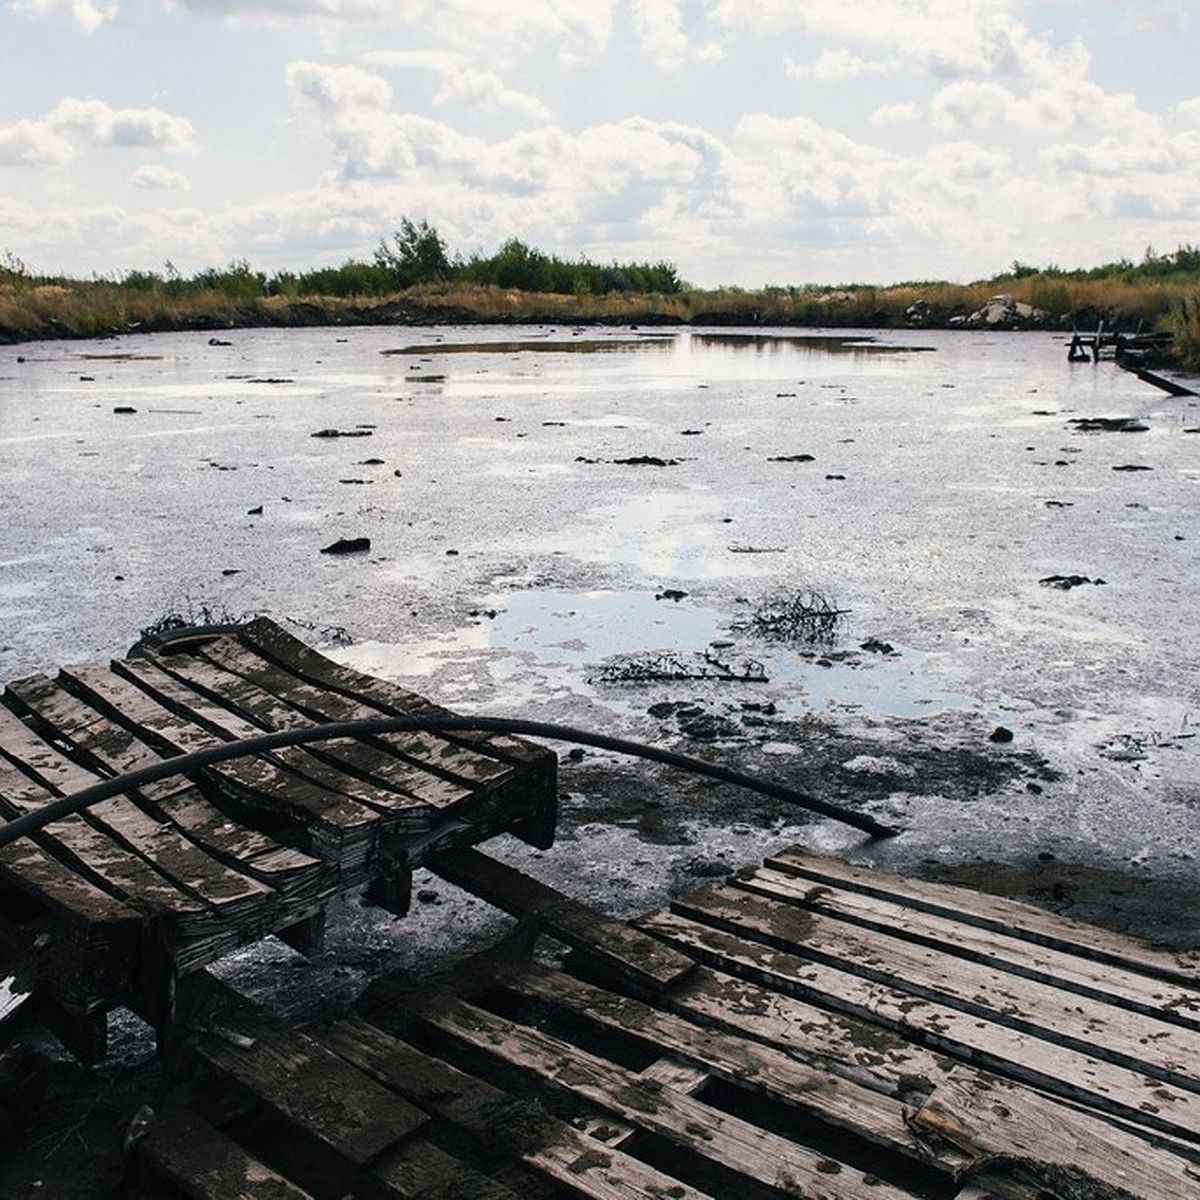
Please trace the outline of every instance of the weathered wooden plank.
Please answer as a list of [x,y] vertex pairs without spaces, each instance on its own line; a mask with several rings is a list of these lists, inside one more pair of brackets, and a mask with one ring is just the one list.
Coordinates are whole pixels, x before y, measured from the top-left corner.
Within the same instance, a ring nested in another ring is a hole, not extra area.
[[[905,990],[902,981],[881,982],[747,938],[743,934],[674,912],[652,914],[636,924],[723,972],[755,981],[776,992],[849,1014],[879,1027],[885,1036],[896,1033],[919,1044],[942,1051],[1100,1111],[1116,1114],[1134,1124],[1162,1130],[1191,1142],[1200,1142],[1200,1101],[1195,1094],[1127,1068]],[[858,1058],[869,1057],[873,1043],[868,1039]],[[790,1046],[800,1037],[797,1029],[786,1040]],[[743,1020],[748,1026],[754,1019],[752,1011]]]
[[[357,697],[310,684],[291,672],[270,664],[248,646],[234,638],[225,638],[203,647],[202,656],[212,664],[236,675],[283,700],[313,720],[338,721],[361,719],[380,715],[379,710],[361,702]],[[378,741],[390,748],[392,761],[401,756],[420,766],[442,772],[446,778],[472,791],[497,787],[514,777],[511,765],[481,752],[473,747],[433,733],[413,731],[379,736]],[[172,668],[174,660],[165,658],[164,665]]]
[[621,922],[602,916],[593,909],[473,849],[458,848],[452,853],[435,857],[427,863],[436,874],[516,916],[533,918],[544,930],[611,970],[645,987],[655,989],[671,986],[693,969],[693,960]]
[[[143,913],[161,916],[168,913],[185,928],[191,922],[209,920],[210,909],[184,893],[149,863],[77,814],[56,820],[35,837],[36,844],[99,887]],[[19,771],[6,759],[0,757],[0,812],[7,818],[37,811],[58,797]],[[10,723],[22,724],[0,707],[0,742],[5,742]],[[47,757],[54,752],[47,746]]]
[[[350,798],[317,786],[306,778],[288,772],[264,756],[233,760],[204,770],[204,775],[234,794],[304,824],[318,853],[339,863],[343,871],[360,878],[372,846],[380,814]],[[143,762],[144,748],[132,743],[145,742],[161,757],[221,743],[221,739],[174,716],[128,684],[105,671],[87,669],[91,681],[110,694],[106,698],[89,691],[90,698],[104,705],[105,711],[88,716],[90,710],[83,702],[41,676],[9,685],[8,693],[52,726],[85,738],[88,721],[107,720],[106,735],[116,737],[112,730],[123,730],[123,739],[114,743],[113,756],[123,751]],[[136,738],[120,722],[126,719],[138,723]]]
[[1195,1032],[1134,1012],[1116,1009],[1080,994],[1069,993],[906,941],[899,937],[856,926],[734,887],[716,885],[675,902],[675,910],[815,961],[824,962],[997,1023],[1013,1026],[1033,1035],[1105,1059],[1188,1090],[1200,1092],[1200,1037]]
[[[133,909],[48,854],[30,838],[24,838],[0,849],[0,879],[34,900],[51,916],[50,945],[40,954],[39,972],[62,1007],[82,1011],[102,997],[123,996],[129,982],[136,940],[144,919]],[[6,905],[0,900],[0,915]]]
[[1170,951],[1020,902],[952,885],[907,878],[859,867],[794,846],[766,859],[766,866],[801,878],[892,900],[911,908],[943,916],[988,930],[1189,987],[1200,988],[1200,950]]
[[679,1151],[786,1193],[818,1200],[911,1200],[911,1194],[837,1160],[658,1084],[550,1036],[459,1001],[417,1010],[422,1026],[487,1057],[502,1061],[544,1087],[603,1109],[668,1141]]
[[[214,705],[196,709],[183,718],[147,692],[105,668],[87,665],[63,670],[59,676],[118,723],[135,725],[140,737],[171,755],[261,734],[263,730]],[[375,823],[379,814],[365,802],[369,787],[326,766],[300,746],[221,764],[211,770],[274,800],[287,798],[297,810],[314,816],[325,824],[347,829]]]
[[322,1042],[430,1113],[449,1122],[488,1157],[516,1159],[575,1194],[602,1200],[624,1200],[632,1195],[690,1200],[703,1200],[702,1193],[655,1169],[580,1133],[576,1128],[526,1101],[512,1097],[490,1084],[385,1033],[357,1017],[340,1020],[322,1035]]
[[[907,1124],[908,1110],[904,1101],[804,1064],[773,1047],[696,1024],[644,1002],[604,990],[566,975],[531,964],[524,972],[505,983],[510,991],[535,999],[616,1034],[632,1035],[670,1054],[673,1060],[702,1078],[711,1075],[769,1097],[895,1152],[923,1162],[930,1158],[928,1147],[913,1136]],[[952,1148],[931,1158],[952,1175],[971,1165],[970,1159]],[[665,1086],[673,1086],[670,1075],[649,1075],[644,1071],[641,1076],[658,1078]]]
[[[114,796],[89,806],[86,817],[128,848],[134,850],[188,894],[196,896],[220,914],[269,903],[274,896],[269,886],[213,858],[173,827],[147,814],[125,795]],[[35,755],[38,764],[27,765],[56,789],[68,794],[95,783],[99,776],[78,766],[50,746]],[[42,689],[14,687],[16,696],[32,698],[35,704],[57,690],[47,682]],[[54,702],[60,709],[83,706],[60,694]],[[15,759],[21,751],[6,740],[7,754]],[[88,721],[86,712],[79,716],[80,724]],[[67,722],[71,728],[80,728],[73,722]]]
[[516,1200],[515,1194],[502,1184],[460,1162],[447,1152],[418,1137],[409,1140],[387,1152],[374,1167],[373,1174],[390,1195],[417,1200],[433,1200],[440,1197],[476,1200]]
[[888,932],[937,950],[1122,1007],[1195,1030],[1200,1030],[1200,991],[1110,964],[1100,964],[1056,948],[1045,947],[993,930],[984,930],[943,915],[916,910],[890,899],[848,891],[829,884],[812,882],[766,867],[753,867],[737,872],[732,881],[739,887],[870,929]]
[[[222,695],[201,687],[193,675],[203,676],[209,664],[188,662],[177,655],[176,669],[169,670],[157,660],[137,659],[113,664],[114,671],[145,691],[165,707],[184,718],[211,729],[224,740],[249,737],[268,732],[311,727],[314,721],[236,676],[228,676],[229,690]],[[396,758],[387,766],[388,778],[358,770],[353,753],[339,754],[336,741],[325,746],[284,748],[271,754],[321,785],[355,797],[386,813],[435,807],[462,802],[470,793]]]
[[354,1167],[364,1167],[427,1123],[427,1115],[301,1032],[288,1029],[255,1004],[213,980],[204,981],[213,991],[196,1049],[197,1058],[238,1085],[292,1127],[312,1137]]
[[193,1200],[312,1200],[311,1195],[245,1151],[236,1141],[219,1131],[194,1112],[175,1106],[169,1106],[156,1112],[144,1135],[136,1144],[136,1153],[150,1184],[158,1187],[163,1180]]
[[[257,618],[239,629],[239,639],[270,660],[287,668],[308,682],[361,699],[384,712],[450,716],[454,714],[422,697],[395,684],[328,659],[266,618]],[[535,773],[540,786],[553,785],[557,760],[553,752],[524,740],[496,734],[455,733],[446,737],[448,741],[460,743],[507,761],[523,763]]]
[[[883,1091],[917,1109],[932,1101],[978,1118],[978,1129],[964,1114],[959,1148],[984,1161],[990,1155],[1070,1167],[1083,1162],[1101,1180],[1139,1178],[1141,1184],[1128,1190],[1146,1200],[1189,1195],[1193,1187],[1187,1161],[1137,1135],[1019,1083],[932,1050],[893,1031],[891,1026],[820,1008],[776,989],[702,966],[658,1002],[704,1029],[710,1027],[755,1040],[815,1067]],[[700,935],[733,945],[734,938],[703,930]],[[1093,1074],[1080,1076],[1081,1087],[1094,1088],[1098,1082]]]

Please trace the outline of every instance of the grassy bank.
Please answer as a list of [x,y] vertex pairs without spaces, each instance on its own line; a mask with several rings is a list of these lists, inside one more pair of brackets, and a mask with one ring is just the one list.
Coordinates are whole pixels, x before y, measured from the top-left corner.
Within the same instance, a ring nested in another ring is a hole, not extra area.
[[[1200,370],[1200,251],[1187,246],[1166,257],[1148,253],[1140,264],[1122,262],[1083,272],[1019,265],[992,278],[963,285],[935,281],[902,283],[884,287],[861,285],[699,289],[682,284],[670,265],[566,263],[510,241],[492,259],[453,260],[438,240],[424,268],[416,256],[384,245],[373,263],[354,263],[304,274],[285,273],[269,277],[242,263],[190,277],[133,272],[122,278],[84,280],[39,276],[10,259],[0,267],[0,341],[93,337],[134,331],[221,330],[242,326],[462,323],[760,324],[847,328],[941,328],[967,325],[992,296],[1003,294],[1032,309],[1010,323],[1052,329],[1093,329],[1101,320],[1109,328],[1166,330],[1174,335],[1173,361],[1183,369]],[[425,225],[408,229],[427,238],[437,235]]]

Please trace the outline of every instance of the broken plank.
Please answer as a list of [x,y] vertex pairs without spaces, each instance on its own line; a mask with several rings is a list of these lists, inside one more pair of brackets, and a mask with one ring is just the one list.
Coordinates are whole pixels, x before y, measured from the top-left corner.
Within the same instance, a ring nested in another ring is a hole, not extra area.
[[169,1105],[154,1114],[144,1135],[135,1144],[142,1175],[149,1175],[147,1182],[154,1188],[166,1183],[193,1200],[312,1200],[311,1195],[248,1153],[233,1139],[215,1128],[196,1113]]
[[[927,1147],[913,1138],[907,1124],[907,1105],[901,1100],[806,1065],[775,1048],[699,1025],[637,999],[625,997],[551,970],[532,965],[505,983],[507,988],[618,1035],[632,1036],[664,1051],[688,1070],[725,1080],[853,1133],[857,1137],[923,1162],[929,1157]],[[948,1155],[935,1157],[941,1169],[954,1173],[970,1165],[970,1159],[952,1149]],[[653,1076],[668,1085],[668,1076]]]
[[853,925],[734,887],[719,885],[696,892],[673,903],[673,910],[798,955],[835,966],[922,997],[1122,1065],[1182,1088],[1200,1093],[1200,1034],[1135,1012],[1119,1010],[1082,995],[1067,992],[906,941],[901,937]]
[[930,913],[878,895],[869,896],[824,883],[816,883],[765,867],[752,867],[736,873],[730,881],[740,887],[870,929],[896,933],[911,941],[1096,999],[1200,1031],[1200,990],[1185,987],[1112,964],[1102,964],[1059,949],[1041,946],[996,930],[985,930],[943,914]]
[[1193,987],[1200,987],[1200,950],[1170,951],[1151,947],[1135,939],[1109,931],[1014,900],[948,884],[907,878],[856,866],[797,847],[791,847],[768,858],[765,865],[796,876],[894,900],[920,910],[935,913],[1060,950]]
[[822,1153],[714,1108],[697,1099],[639,1078],[637,1074],[540,1032],[459,1001],[448,1000],[414,1012],[424,1028],[488,1058],[512,1067],[528,1080],[559,1095],[597,1107],[670,1143],[674,1152],[792,1195],[835,1200],[911,1200],[911,1193]]
[[417,1136],[386,1152],[373,1169],[373,1175],[391,1196],[416,1200],[432,1200],[439,1197],[459,1198],[473,1200],[517,1200],[516,1195],[508,1188],[455,1158],[444,1150]]
[[[1141,1182],[1129,1191],[1147,1200],[1190,1195],[1186,1160],[1148,1141],[1144,1134],[1128,1131],[1025,1085],[935,1051],[884,1025],[844,1012],[826,1010],[777,989],[707,967],[702,967],[659,1002],[697,1024],[754,1039],[811,1065],[883,1091],[917,1109],[932,1101],[978,1115],[977,1125],[964,1118],[964,1133],[956,1145],[980,1158],[999,1155],[1067,1166],[1085,1160],[1100,1178],[1129,1177],[1133,1163]],[[1096,1076],[1080,1075],[1082,1081],[1096,1087]]]
[[621,1200],[632,1195],[689,1200],[703,1200],[700,1192],[630,1156],[583,1135],[576,1128],[529,1102],[509,1095],[490,1084],[377,1029],[358,1017],[340,1020],[322,1035],[322,1041],[348,1060],[400,1092],[412,1102],[450,1124],[490,1158],[512,1157],[574,1193],[600,1200]]
[[603,966],[652,990],[673,985],[695,966],[691,959],[619,921],[603,916],[596,911],[498,861],[469,848],[456,848],[452,853],[431,858],[427,865],[439,876],[511,914],[534,919],[541,928]]
[[[637,926],[684,950],[721,972],[764,985],[768,990],[853,1016],[882,1030],[886,1037],[895,1034],[1093,1109],[1200,1144],[1200,1102],[1195,1094],[1051,1041],[904,991],[902,981],[880,982],[749,939],[737,933],[676,913],[657,913],[637,921]],[[872,1053],[872,1038],[864,1043],[866,1056]],[[755,1020],[752,1012],[744,1019],[747,1026]]]

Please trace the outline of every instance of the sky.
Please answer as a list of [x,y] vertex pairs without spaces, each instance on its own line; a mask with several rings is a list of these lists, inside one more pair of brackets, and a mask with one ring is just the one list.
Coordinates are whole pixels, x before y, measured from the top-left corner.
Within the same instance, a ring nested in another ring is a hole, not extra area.
[[369,259],[405,218],[430,221],[454,251],[490,254],[510,237],[566,258],[674,262],[684,280],[702,287],[980,280],[1019,262],[1082,268],[1200,241],[1200,5],[1184,0],[0,0],[0,254],[43,274],[122,276],[130,270],[191,273],[242,261],[269,274]]

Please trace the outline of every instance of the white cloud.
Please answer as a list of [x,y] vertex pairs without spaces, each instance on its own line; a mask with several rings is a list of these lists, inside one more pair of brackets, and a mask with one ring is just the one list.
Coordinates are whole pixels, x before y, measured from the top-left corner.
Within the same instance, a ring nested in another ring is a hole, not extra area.
[[132,185],[139,188],[175,190],[188,190],[191,182],[184,173],[156,164],[144,164],[135,171],[130,178]]
[[1189,25],[1190,17],[1187,6],[1182,0],[1139,0],[1139,2],[1128,3],[1122,24],[1124,29],[1138,33],[1180,33]]
[[21,120],[9,126],[0,126],[0,165],[13,165],[44,168],[64,167],[74,159],[75,151],[69,141],[56,132],[44,121]]
[[629,0],[633,27],[639,38],[657,65],[669,70],[677,69],[690,59],[716,61],[723,57],[722,47],[715,40],[702,46],[696,46],[683,29],[683,16],[679,0]]
[[435,104],[461,103],[488,113],[508,109],[537,121],[547,120],[550,115],[549,109],[535,96],[509,88],[499,76],[492,72],[466,69],[445,73],[434,99]]
[[882,127],[916,122],[920,115],[920,108],[913,102],[892,102],[880,106],[870,114],[869,121],[873,126]]
[[35,17],[41,17],[61,15],[78,31],[84,34],[91,34],[102,26],[115,20],[118,13],[117,3],[99,6],[89,0],[11,0],[14,12]]
[[186,118],[173,116],[155,107],[140,109],[114,109],[105,103],[94,99],[85,100],[69,97],[61,101],[45,119],[52,128],[79,134],[96,146],[151,148],[169,153],[191,152],[197,148],[194,127]]
[[836,49],[824,48],[813,65],[798,63],[790,57],[785,57],[785,67],[788,77],[795,79],[811,78],[821,82],[832,82],[856,78],[871,74],[886,75],[892,70],[891,64],[877,60],[866,60],[852,53],[843,46]]

